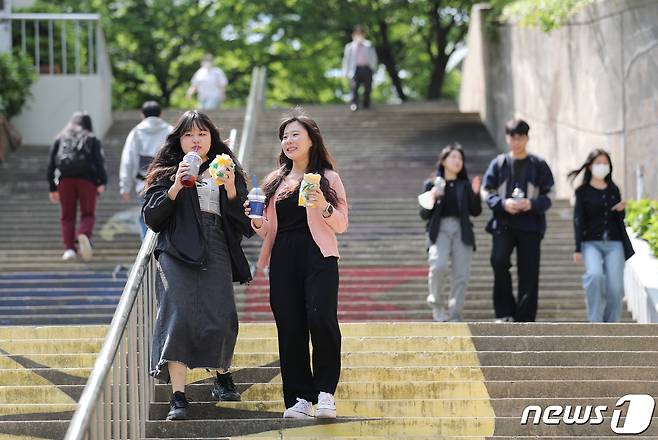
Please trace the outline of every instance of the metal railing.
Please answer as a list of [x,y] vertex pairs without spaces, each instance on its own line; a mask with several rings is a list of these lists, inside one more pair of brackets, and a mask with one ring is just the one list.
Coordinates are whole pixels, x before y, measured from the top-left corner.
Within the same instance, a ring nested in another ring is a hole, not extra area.
[[0,20],[9,22],[12,28],[11,39],[16,42],[13,51],[32,55],[37,73],[53,75],[85,74],[90,75],[103,74],[105,70],[109,70],[109,64],[106,59],[105,41],[100,23],[100,14],[5,13],[0,15]]
[[238,160],[245,170],[248,166],[247,162],[249,157],[255,134],[255,130],[259,114],[264,105],[265,100],[266,80],[266,68],[263,66],[253,68],[252,73],[252,78],[244,121],[240,139],[239,149],[237,153]]
[[152,253],[156,242],[156,234],[149,230],[131,270],[102,348],[81,397],[65,437],[66,440],[98,439],[139,439],[145,436],[145,423],[148,417],[149,405],[154,392],[154,383],[149,374],[149,366],[155,309],[155,285],[156,263]]

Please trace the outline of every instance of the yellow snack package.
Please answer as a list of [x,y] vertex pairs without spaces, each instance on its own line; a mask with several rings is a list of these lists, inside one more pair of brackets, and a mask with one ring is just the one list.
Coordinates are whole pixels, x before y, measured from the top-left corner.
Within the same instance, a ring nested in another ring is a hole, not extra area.
[[304,173],[300,188],[298,202],[298,206],[313,207],[314,204],[308,200],[309,196],[309,192],[319,187],[321,178],[320,174],[312,173]]
[[232,159],[229,155],[224,153],[216,156],[209,166],[209,172],[211,176],[215,181],[218,186],[224,185],[220,179],[226,178],[226,171],[235,169],[235,165]]

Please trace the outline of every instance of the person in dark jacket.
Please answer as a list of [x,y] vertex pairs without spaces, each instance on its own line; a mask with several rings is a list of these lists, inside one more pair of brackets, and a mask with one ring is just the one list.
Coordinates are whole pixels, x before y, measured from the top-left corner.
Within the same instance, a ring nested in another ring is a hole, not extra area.
[[[482,211],[480,195],[480,179],[477,175],[470,183],[465,166],[465,155],[459,144],[452,144],[444,147],[439,156],[436,175],[443,179],[443,185],[436,186],[434,177],[424,183],[425,191],[431,191],[435,206],[430,209],[421,208],[420,217],[427,221],[426,230],[428,234],[428,284],[429,292],[426,300],[432,309],[433,320],[441,322],[450,321],[458,322],[462,320],[465,295],[470,274],[472,254],[475,249],[475,239],[470,218],[480,215]],[[451,292],[450,297],[444,297],[444,284],[450,265],[452,269]]]
[[[240,245],[241,237],[254,235],[249,220],[244,217],[242,205],[247,197],[246,179],[243,171],[229,148],[220,139],[218,130],[205,114],[188,110],[181,117],[151,165],[145,182],[145,201],[142,209],[145,222],[152,230],[160,233],[154,254],[158,261],[158,273],[156,281],[158,308],[154,334],[151,363],[151,375],[162,381],[172,381],[172,393],[168,420],[185,419],[188,402],[185,396],[186,369],[201,368],[216,370],[217,374],[212,392],[213,397],[220,400],[241,400],[229,371],[238,333],[238,320],[232,282],[246,283],[251,280],[250,268]],[[210,177],[208,170],[210,162],[221,153],[231,156],[236,166],[219,184]],[[183,186],[182,179],[189,174],[190,165],[183,161],[183,156],[194,150],[203,160],[194,186],[187,188]]]
[[618,322],[621,316],[624,287],[624,269],[625,261],[632,256],[634,252],[624,225],[625,206],[619,189],[612,179],[612,163],[608,153],[601,149],[594,149],[581,167],[569,173],[568,178],[573,182],[578,175],[583,173],[583,181],[575,191],[574,227],[576,248],[573,257],[575,265],[584,263],[586,271],[583,277],[583,286],[585,290],[588,318],[590,322]]
[[[483,187],[487,194],[486,201],[493,214],[485,228],[493,237],[491,263],[494,273],[493,297],[496,320],[500,322],[518,321],[523,322],[535,321],[538,304],[539,272],[540,262],[540,247],[546,228],[546,211],[551,207],[554,194],[554,180],[550,168],[543,159],[527,152],[529,126],[524,120],[514,119],[506,124],[506,139],[510,150],[509,154],[501,154],[491,162],[484,176]],[[518,289],[518,301],[514,298],[510,271],[511,255],[515,247],[517,251]]]
[[[93,255],[91,240],[94,226],[97,196],[104,192],[108,180],[104,164],[104,156],[100,140],[94,136],[91,117],[85,112],[75,112],[67,125],[57,137],[50,149],[47,176],[50,191],[49,198],[52,203],[59,203],[61,208],[60,224],[62,237],[65,250],[62,256],[62,260],[74,260],[79,253],[84,261],[89,261]],[[76,221],[76,213],[78,202],[80,206],[81,218],[77,238],[77,250],[75,229]]]

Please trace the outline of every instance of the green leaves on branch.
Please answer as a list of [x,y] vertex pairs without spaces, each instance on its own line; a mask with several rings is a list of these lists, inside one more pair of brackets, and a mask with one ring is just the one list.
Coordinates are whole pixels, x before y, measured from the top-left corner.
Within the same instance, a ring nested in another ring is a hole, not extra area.
[[646,240],[649,244],[654,256],[658,257],[658,200],[643,199],[636,201],[628,201],[626,211],[626,223],[641,239]]
[[0,86],[0,112],[10,119],[19,114],[31,93],[30,89],[36,75],[34,65],[31,59],[27,57],[19,55],[11,55],[7,53],[0,53]]
[[534,27],[538,27],[547,32],[558,28],[582,8],[594,2],[596,0],[492,0],[491,2],[495,17],[507,21],[518,22],[523,25]]

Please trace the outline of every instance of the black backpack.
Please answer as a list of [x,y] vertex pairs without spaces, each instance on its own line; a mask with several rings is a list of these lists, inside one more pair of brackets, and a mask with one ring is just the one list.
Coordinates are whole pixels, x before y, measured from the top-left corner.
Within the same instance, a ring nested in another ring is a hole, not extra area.
[[60,138],[58,151],[56,157],[56,167],[60,172],[62,177],[79,177],[87,175],[92,168],[92,161],[91,154],[87,145],[88,136],[72,137],[66,137]]

